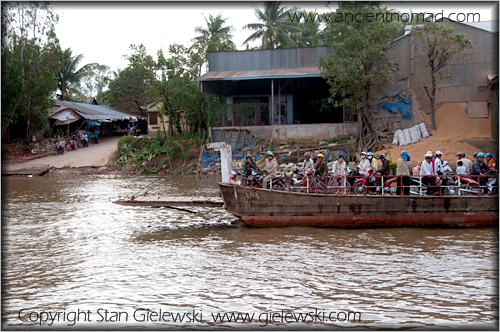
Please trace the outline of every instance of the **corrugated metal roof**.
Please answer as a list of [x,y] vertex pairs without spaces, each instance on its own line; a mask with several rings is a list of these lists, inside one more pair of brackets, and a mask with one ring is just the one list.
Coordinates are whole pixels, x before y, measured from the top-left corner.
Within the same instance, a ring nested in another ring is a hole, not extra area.
[[253,70],[231,71],[216,71],[208,72],[197,79],[200,81],[209,81],[232,80],[251,80],[260,79],[283,78],[292,78],[315,77],[319,77],[321,74],[321,70],[317,67],[306,67],[302,68],[277,69],[273,70]]
[[332,52],[330,46],[322,46],[320,47],[306,47],[298,48],[276,49],[236,51],[226,51],[208,52],[209,71],[236,71],[263,70],[293,69],[313,67],[317,66],[318,56],[325,56]]
[[499,25],[498,27],[499,21],[497,20],[493,21],[489,21],[473,22],[460,22],[463,24],[471,26],[480,29],[490,32],[497,33],[499,32]]
[[69,109],[73,110],[84,118],[88,120],[117,120],[125,118],[130,118],[131,115],[118,111],[110,107],[102,105],[94,105],[82,103],[77,103],[65,101],[56,101],[56,107],[50,110],[48,114],[54,114],[62,110]]
[[62,125],[71,123],[77,121],[80,117],[69,111],[67,111],[63,110],[53,114],[48,118],[56,119],[55,125]]

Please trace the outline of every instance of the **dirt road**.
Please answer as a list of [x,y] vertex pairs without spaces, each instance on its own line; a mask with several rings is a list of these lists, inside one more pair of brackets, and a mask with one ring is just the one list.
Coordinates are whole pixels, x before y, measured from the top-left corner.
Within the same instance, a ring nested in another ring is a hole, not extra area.
[[75,168],[82,167],[100,167],[108,165],[111,161],[110,160],[118,149],[117,142],[118,144],[119,137],[99,139],[99,144],[92,144],[87,148],[81,148],[75,151],[67,151],[62,155],[53,155],[17,163],[3,164],[3,173],[14,173],[18,170],[37,169],[45,167],[51,167],[60,168],[71,167]]

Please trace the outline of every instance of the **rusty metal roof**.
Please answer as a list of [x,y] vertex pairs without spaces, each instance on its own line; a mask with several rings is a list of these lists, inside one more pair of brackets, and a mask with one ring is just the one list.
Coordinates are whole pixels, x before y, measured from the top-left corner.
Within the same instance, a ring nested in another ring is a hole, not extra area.
[[52,115],[60,111],[67,109],[71,109],[83,117],[88,120],[120,120],[124,118],[131,117],[131,115],[116,110],[110,107],[102,105],[96,105],[63,101],[56,101],[56,107],[48,111],[50,115]]
[[315,77],[319,77],[321,74],[321,70],[317,67],[305,67],[303,68],[291,68],[283,69],[261,70],[224,71],[210,71],[198,78],[199,82],[200,81],[242,80],[268,79],[275,78],[294,78]]

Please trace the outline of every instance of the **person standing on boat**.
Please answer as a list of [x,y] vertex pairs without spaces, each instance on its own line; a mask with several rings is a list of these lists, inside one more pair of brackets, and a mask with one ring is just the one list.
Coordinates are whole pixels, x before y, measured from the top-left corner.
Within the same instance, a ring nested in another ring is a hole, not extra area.
[[305,158],[302,165],[301,170],[304,171],[307,169],[314,170],[314,163],[312,159],[310,159],[310,155],[307,151],[304,155],[304,159]]
[[246,179],[251,175],[253,168],[256,172],[257,171],[257,167],[255,162],[250,154],[247,154],[246,156],[246,160],[243,167],[244,179],[243,183],[246,183]]
[[436,191],[435,184],[435,179],[433,176],[432,158],[432,154],[430,153],[426,153],[425,158],[425,159],[422,163],[420,173],[421,179],[423,184],[427,186],[427,195],[431,195]]
[[385,158],[385,154],[381,153],[378,157],[382,163],[380,171],[381,177],[380,185],[383,186],[385,182],[384,183],[384,179],[390,174],[390,161]]
[[345,157],[342,155],[340,155],[338,160],[333,163],[333,166],[332,171],[334,175],[334,185],[337,189],[334,195],[340,194],[341,192],[341,187],[342,189],[342,195],[345,195],[345,189],[344,191],[345,183],[345,178],[346,166]]
[[370,167],[370,162],[367,158],[366,160],[366,152],[362,151],[361,154],[360,159],[361,157],[361,161],[358,166],[359,170],[359,173],[364,176],[367,172],[369,167]]
[[466,158],[465,157],[465,153],[463,152],[459,152],[457,155],[459,161],[462,161],[463,165],[464,166],[465,166],[467,174],[470,174],[472,169],[472,162],[470,159]]
[[320,176],[322,181],[326,180],[326,178],[328,171],[328,165],[324,158],[323,154],[319,153],[317,157],[317,160],[314,167],[316,171],[316,176]]
[[263,180],[263,189],[267,188],[267,184],[272,178],[276,177],[277,173],[278,165],[276,160],[274,157],[273,153],[269,150],[267,153],[267,158],[265,162],[265,168],[264,173],[265,171],[266,175]]
[[488,173],[491,169],[490,168],[485,162],[484,164],[484,153],[480,152],[477,154],[477,158],[473,164],[471,174],[476,176],[473,178],[477,181],[479,179],[481,190],[482,194],[487,194],[486,181],[485,177],[490,174]]
[[380,154],[378,158],[379,158],[382,164],[380,171],[380,174],[383,176],[388,176],[390,173],[390,161],[385,158],[385,154],[381,153],[383,154]]
[[403,195],[410,195],[410,189],[409,187],[410,183],[410,175],[411,167],[410,162],[411,158],[406,151],[401,151],[401,158],[397,162],[397,169],[396,174],[398,177],[397,195],[401,195],[401,188],[403,188]]
[[443,165],[442,156],[442,152],[437,150],[435,154],[436,158],[434,162],[434,174],[438,175],[438,172],[442,171]]

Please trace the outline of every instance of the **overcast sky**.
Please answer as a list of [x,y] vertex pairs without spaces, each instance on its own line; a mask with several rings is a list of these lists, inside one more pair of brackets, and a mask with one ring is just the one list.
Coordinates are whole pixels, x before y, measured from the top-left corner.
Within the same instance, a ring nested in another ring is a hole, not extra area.
[[[71,48],[74,54],[84,54],[82,64],[93,62],[110,66],[113,70],[125,68],[128,63],[122,56],[130,53],[129,44],[145,45],[147,52],[155,58],[158,50],[162,48],[167,55],[169,45],[175,43],[188,46],[196,35],[193,29],[197,26],[206,27],[204,16],[221,14],[227,19],[227,25],[233,25],[233,40],[239,49],[244,49],[243,42],[252,32],[241,28],[246,24],[259,22],[254,13],[254,7],[263,8],[262,2],[124,2],[51,2],[51,6],[55,9],[59,16],[59,22],[55,29],[62,48]],[[446,16],[451,12],[480,13],[480,21],[498,20],[498,2],[470,2],[392,2],[384,4],[389,8],[393,8],[402,12],[407,12],[411,9],[415,12],[423,11],[436,13],[443,11]],[[316,10],[319,14],[329,11],[324,2],[285,2],[281,5],[288,8],[295,6],[308,10]],[[337,7],[336,2],[331,2],[327,5],[334,11]]]

